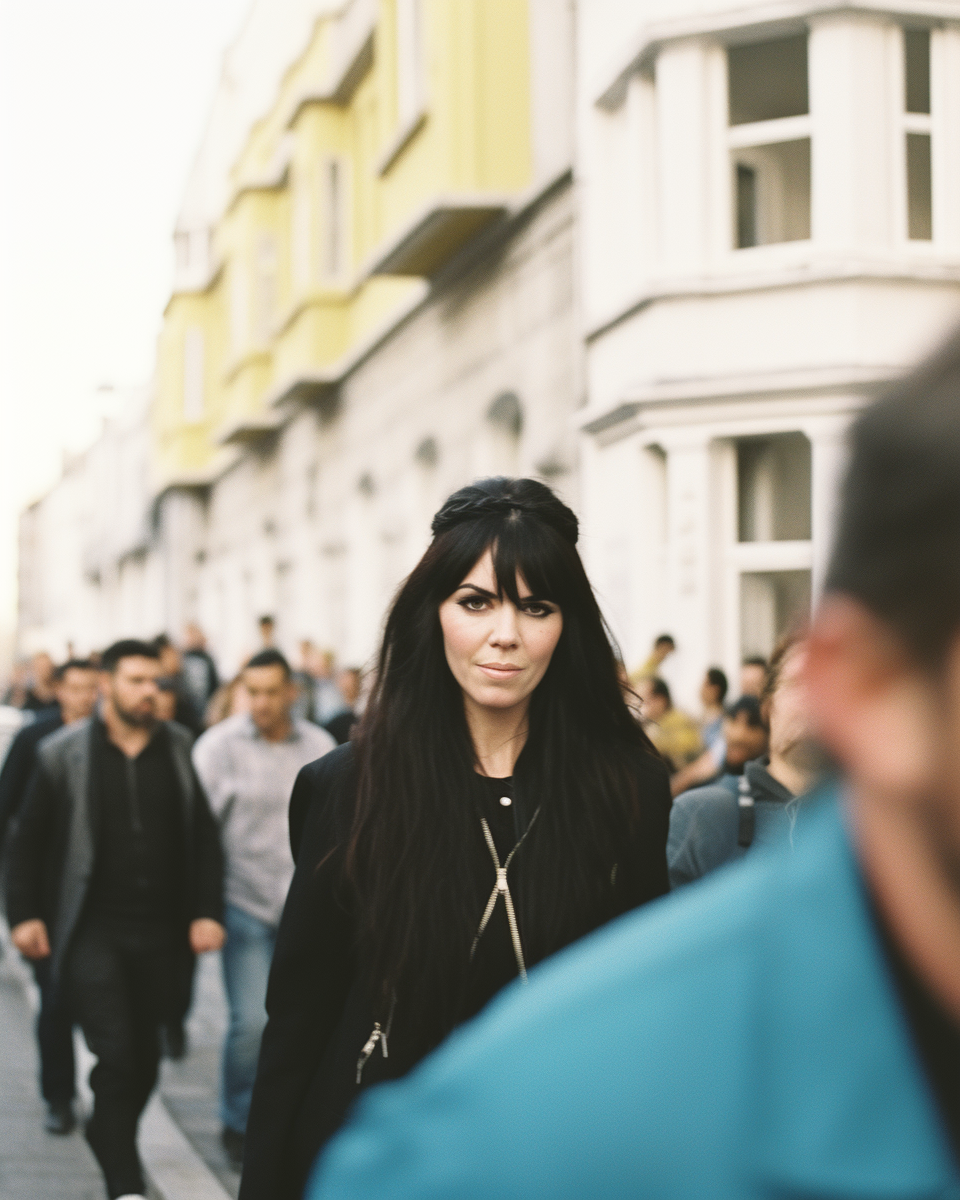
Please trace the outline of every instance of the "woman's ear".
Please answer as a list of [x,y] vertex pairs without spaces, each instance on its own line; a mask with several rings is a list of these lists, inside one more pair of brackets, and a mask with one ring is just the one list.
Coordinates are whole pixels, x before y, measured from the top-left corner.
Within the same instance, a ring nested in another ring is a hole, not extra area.
[[813,728],[854,785],[903,797],[924,794],[935,776],[937,756],[936,733],[939,722],[934,685],[886,623],[853,597],[836,595],[824,598],[811,626],[804,676]]

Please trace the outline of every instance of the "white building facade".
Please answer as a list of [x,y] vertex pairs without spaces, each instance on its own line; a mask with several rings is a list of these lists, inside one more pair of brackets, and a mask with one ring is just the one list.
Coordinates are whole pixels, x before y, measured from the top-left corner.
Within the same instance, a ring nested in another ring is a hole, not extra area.
[[580,192],[582,305],[588,403],[577,422],[581,432],[581,494],[589,568],[631,665],[644,659],[653,636],[668,630],[679,644],[666,669],[681,699],[692,706],[706,665],[722,665],[733,678],[743,656],[769,653],[778,634],[809,609],[827,563],[845,428],[858,408],[942,337],[960,316],[960,5],[954,2],[726,4],[719,0],[596,0],[578,7],[578,179]]

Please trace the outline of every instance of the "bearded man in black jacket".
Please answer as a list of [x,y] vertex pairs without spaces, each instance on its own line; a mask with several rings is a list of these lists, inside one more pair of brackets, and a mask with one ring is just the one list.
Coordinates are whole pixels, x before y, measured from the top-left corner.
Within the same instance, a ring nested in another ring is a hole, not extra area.
[[96,1105],[85,1133],[104,1173],[109,1199],[142,1197],[146,1187],[136,1147],[137,1124],[157,1078],[160,1026],[169,1018],[184,954],[218,950],[225,940],[222,924],[222,860],[217,829],[189,758],[193,735],[181,726],[156,720],[158,661],[156,649],[146,643],[126,639],[104,652],[99,715],[55,733],[38,747],[37,765],[11,847],[6,904],[13,942],[29,960],[49,960],[52,987],[61,990],[98,1061],[90,1077]]

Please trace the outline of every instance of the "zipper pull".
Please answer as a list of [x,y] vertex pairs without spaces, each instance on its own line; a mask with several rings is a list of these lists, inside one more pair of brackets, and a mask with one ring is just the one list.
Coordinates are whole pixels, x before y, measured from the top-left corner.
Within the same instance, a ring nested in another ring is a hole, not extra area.
[[[363,1070],[367,1062],[372,1055],[377,1044],[384,1037],[379,1022],[375,1022],[374,1028],[362,1049],[357,1063],[356,1084],[360,1085]],[[387,1057],[385,1049],[383,1057]]]

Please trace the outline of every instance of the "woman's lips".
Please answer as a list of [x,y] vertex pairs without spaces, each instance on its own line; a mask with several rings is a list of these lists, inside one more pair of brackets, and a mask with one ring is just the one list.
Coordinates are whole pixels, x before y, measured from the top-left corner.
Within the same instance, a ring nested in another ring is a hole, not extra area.
[[480,670],[484,672],[489,678],[496,679],[507,679],[512,678],[521,673],[523,668],[508,664],[478,664]]

